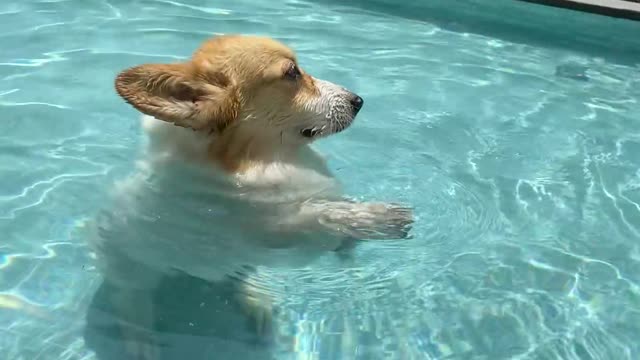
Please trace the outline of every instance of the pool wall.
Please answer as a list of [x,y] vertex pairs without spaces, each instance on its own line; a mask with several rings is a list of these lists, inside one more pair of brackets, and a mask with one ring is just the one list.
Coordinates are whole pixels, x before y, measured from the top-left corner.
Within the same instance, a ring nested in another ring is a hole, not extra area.
[[542,5],[520,0],[458,0],[454,2],[447,0],[426,0],[399,3],[394,0],[316,0],[336,6],[353,7],[436,24],[444,29],[484,34],[515,42],[534,44],[546,47],[559,47],[608,58],[613,61],[635,64],[640,63],[640,22],[636,21]]
[[529,2],[581,11],[609,16],[629,19],[634,20],[640,20],[640,1],[636,0],[520,0]]

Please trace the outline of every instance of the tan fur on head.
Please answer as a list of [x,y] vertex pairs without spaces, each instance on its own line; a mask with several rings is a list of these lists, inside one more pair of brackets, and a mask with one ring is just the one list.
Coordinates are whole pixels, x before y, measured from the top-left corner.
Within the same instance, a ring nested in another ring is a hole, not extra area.
[[295,153],[296,149],[317,138],[338,132],[349,126],[362,105],[362,98],[337,85],[314,78],[300,69],[293,51],[281,43],[269,38],[253,36],[228,35],[213,38],[203,43],[194,53],[189,61],[176,64],[145,64],[125,70],[117,76],[115,84],[118,94],[134,107],[143,113],[178,126],[216,134],[216,140],[209,151],[226,169],[237,172],[241,164],[280,157],[284,153]]
[[[193,55],[190,61],[178,64],[147,64],[134,67],[121,72],[116,79],[116,89],[119,95],[141,112],[181,126],[200,130],[204,129],[222,131],[232,122],[237,119],[243,98],[254,96],[260,82],[273,80],[281,77],[285,59],[295,63],[295,57],[292,51],[281,44],[267,38],[236,36],[221,36],[206,41]],[[310,85],[307,77],[306,84]]]

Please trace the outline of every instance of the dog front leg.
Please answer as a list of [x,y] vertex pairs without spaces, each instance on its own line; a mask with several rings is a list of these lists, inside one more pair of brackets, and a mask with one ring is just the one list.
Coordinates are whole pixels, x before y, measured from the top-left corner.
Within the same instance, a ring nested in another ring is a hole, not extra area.
[[120,328],[120,333],[127,358],[127,360],[155,360],[159,359],[158,346],[155,339],[153,326],[154,322],[153,306],[153,302],[150,294],[145,291],[121,289],[116,289],[111,295],[111,300],[117,317]]
[[361,203],[344,200],[345,201],[308,201],[303,204],[293,218],[288,219],[287,224],[291,227],[315,231],[325,231],[336,235],[360,240],[373,239],[404,239],[409,237],[409,232],[414,221],[412,209],[405,206],[391,204],[368,202]]

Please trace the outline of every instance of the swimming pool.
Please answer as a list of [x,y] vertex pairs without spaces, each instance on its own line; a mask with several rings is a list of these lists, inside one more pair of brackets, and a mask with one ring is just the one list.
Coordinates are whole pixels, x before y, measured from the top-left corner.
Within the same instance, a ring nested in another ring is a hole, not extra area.
[[[30,1],[0,3],[0,138],[0,349],[7,359],[89,359],[122,346],[108,325],[108,310],[91,347],[85,343],[85,323],[100,294],[101,277],[78,229],[105,204],[111,183],[129,174],[141,139],[137,113],[115,96],[112,79],[120,69],[143,62],[169,62],[187,57],[205,38],[215,33],[259,33],[279,38],[296,50],[303,66],[318,77],[344,84],[364,97],[365,106],[350,130],[317,143],[350,195],[413,204],[419,217],[411,241],[365,244],[345,263],[330,254],[304,269],[265,271],[262,281],[282,298],[275,320],[277,330],[272,345],[247,344],[235,328],[241,317],[210,308],[220,299],[198,280],[168,283],[158,290],[158,306],[164,310],[155,324],[167,358],[197,358],[197,351],[256,349],[257,353],[233,358],[324,359],[557,359],[634,359],[640,357],[640,134],[638,124],[640,112],[640,47],[631,35],[640,31],[637,23],[536,6],[534,18],[518,11],[535,7],[503,1],[491,5],[476,1],[445,7],[441,1],[399,6],[385,1],[340,3],[332,1],[241,0],[214,6],[210,1],[116,0],[89,2],[80,0]],[[477,12],[484,4],[492,11]]]

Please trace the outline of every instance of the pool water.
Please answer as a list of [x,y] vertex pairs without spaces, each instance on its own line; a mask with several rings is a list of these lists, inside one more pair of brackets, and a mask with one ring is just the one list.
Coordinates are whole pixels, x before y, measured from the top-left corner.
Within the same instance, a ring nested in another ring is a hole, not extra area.
[[[301,269],[264,269],[259,284],[278,296],[273,343],[258,346],[241,332],[243,318],[223,306],[210,310],[221,297],[200,280],[167,281],[156,295],[159,314],[154,330],[163,343],[163,359],[235,358],[240,359],[636,359],[640,357],[640,107],[640,59],[578,50],[539,41],[526,42],[528,34],[504,37],[389,12],[329,2],[293,0],[185,1],[156,0],[50,1],[18,0],[0,3],[0,262],[0,351],[6,359],[116,359],[123,339],[105,325],[87,338],[87,320],[109,323],[109,309],[94,314],[103,289],[99,271],[79,228],[106,205],[111,185],[131,172],[142,139],[137,113],[114,94],[113,79],[118,70],[145,62],[171,62],[186,58],[209,35],[224,33],[251,33],[273,36],[296,50],[302,66],[315,76],[341,84],[360,93],[366,104],[350,130],[316,143],[349,194],[357,198],[404,202],[413,205],[418,218],[410,241],[362,244],[347,261],[331,254]],[[566,12],[567,19],[591,15]],[[632,34],[610,34],[611,40]]]

